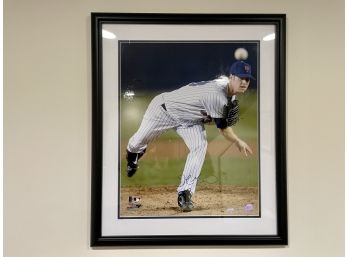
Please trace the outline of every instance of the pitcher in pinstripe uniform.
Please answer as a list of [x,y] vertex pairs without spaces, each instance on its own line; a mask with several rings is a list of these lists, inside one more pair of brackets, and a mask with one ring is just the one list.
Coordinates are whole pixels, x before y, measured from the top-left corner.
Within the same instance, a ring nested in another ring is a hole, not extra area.
[[145,113],[141,124],[137,132],[130,138],[127,148],[127,173],[128,177],[132,177],[138,169],[138,160],[143,156],[149,143],[166,131],[173,128],[184,141],[189,150],[183,173],[181,178],[181,182],[177,189],[178,193],[178,205],[184,211],[190,211],[193,209],[192,196],[195,190],[205,157],[207,146],[207,137],[204,124],[213,120],[221,133],[226,139],[235,144],[244,155],[252,154],[251,148],[242,140],[236,135],[231,127],[227,126],[226,117],[224,117],[224,109],[230,99],[235,99],[237,95],[245,92],[248,88],[251,79],[254,79],[251,74],[251,68],[249,64],[243,61],[238,61],[231,65],[229,76],[222,76],[214,80],[195,83],[191,83],[171,92],[163,93],[155,97],[149,105]]

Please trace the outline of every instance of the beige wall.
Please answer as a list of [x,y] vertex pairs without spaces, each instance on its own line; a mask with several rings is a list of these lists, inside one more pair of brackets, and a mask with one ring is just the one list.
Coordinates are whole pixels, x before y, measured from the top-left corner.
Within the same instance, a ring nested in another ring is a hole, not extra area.
[[[275,0],[215,1],[205,0],[165,1],[68,0],[5,0],[4,7],[4,216],[4,245],[6,257],[119,256],[204,256],[273,257],[292,256],[335,257],[344,255],[344,60],[344,2],[340,0],[303,0],[283,1]],[[241,13],[286,13],[288,18],[287,35],[287,81],[288,161],[289,247],[172,247],[92,250],[89,246],[90,201],[91,133],[90,12],[164,12]]]

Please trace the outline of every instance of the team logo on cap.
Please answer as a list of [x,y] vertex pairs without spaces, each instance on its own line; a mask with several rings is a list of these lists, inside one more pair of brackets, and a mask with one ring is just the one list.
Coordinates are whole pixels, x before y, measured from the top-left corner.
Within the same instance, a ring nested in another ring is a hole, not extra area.
[[246,65],[245,64],[244,68],[246,72],[249,72],[250,71],[250,67]]

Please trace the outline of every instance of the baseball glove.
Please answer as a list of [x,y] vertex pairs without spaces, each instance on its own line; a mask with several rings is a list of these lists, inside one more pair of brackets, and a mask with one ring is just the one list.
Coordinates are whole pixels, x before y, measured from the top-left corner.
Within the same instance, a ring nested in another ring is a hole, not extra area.
[[226,118],[227,126],[232,126],[236,124],[239,120],[239,103],[237,99],[231,101],[230,98],[226,106],[225,104],[224,117]]

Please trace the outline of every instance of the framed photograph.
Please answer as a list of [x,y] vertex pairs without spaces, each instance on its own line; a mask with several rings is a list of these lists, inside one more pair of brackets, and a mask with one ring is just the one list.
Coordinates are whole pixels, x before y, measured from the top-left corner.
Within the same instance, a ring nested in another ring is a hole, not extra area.
[[92,151],[91,246],[150,245],[287,245],[286,135],[285,42],[286,14],[140,14],[118,13],[91,13],[92,33]]

